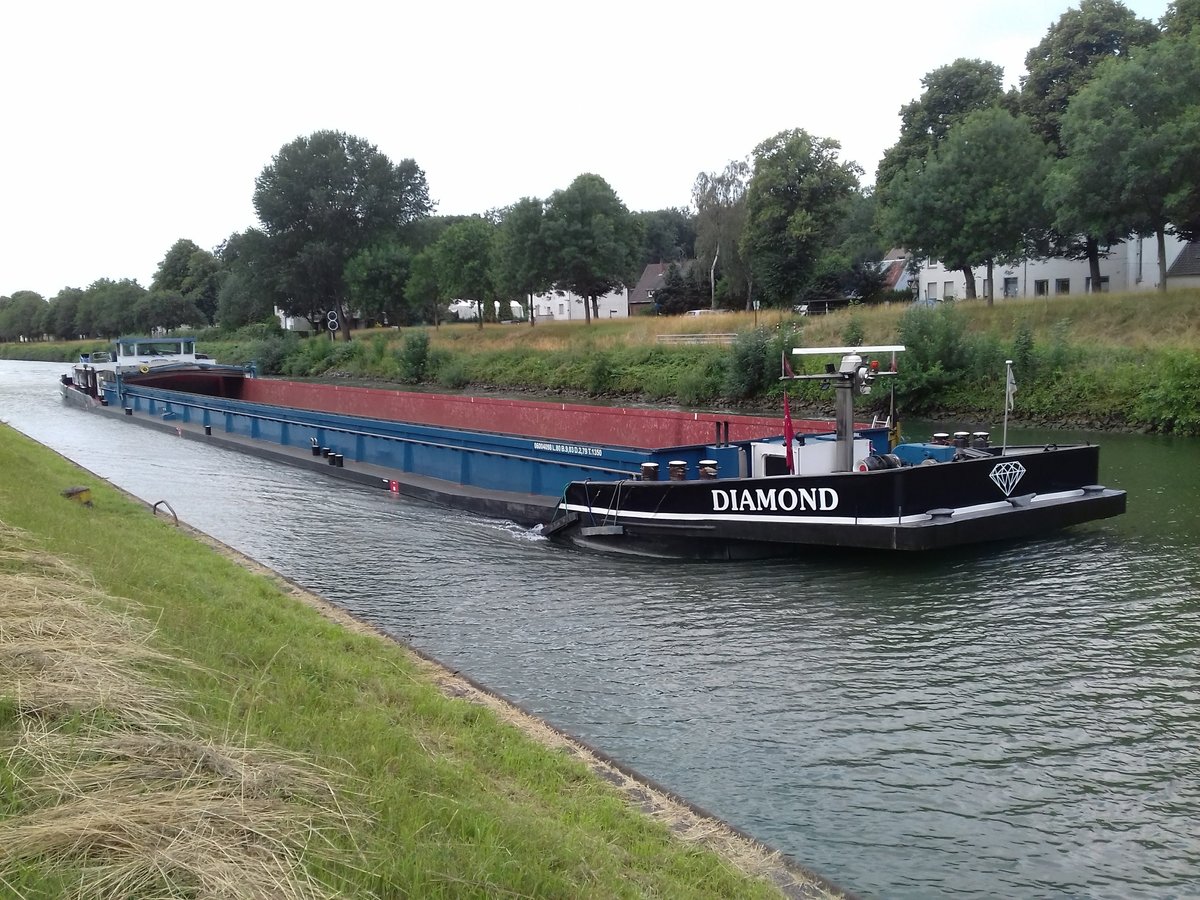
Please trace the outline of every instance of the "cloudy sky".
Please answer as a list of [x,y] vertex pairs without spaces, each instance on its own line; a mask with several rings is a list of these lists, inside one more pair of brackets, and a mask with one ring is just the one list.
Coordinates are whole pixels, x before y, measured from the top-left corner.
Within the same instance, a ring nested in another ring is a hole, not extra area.
[[[757,143],[784,129],[798,128],[841,143],[843,158],[860,164],[869,183],[882,152],[898,138],[898,109],[919,95],[924,74],[959,57],[980,58],[1003,66],[1009,85],[1024,75],[1023,58],[1074,0],[844,0],[840,2],[628,0],[468,2],[212,0],[202,3],[41,1],[0,6],[0,296],[31,289],[49,298],[65,287],[85,287],[100,278],[149,280],[172,243],[185,237],[210,250],[230,234],[257,224],[251,200],[256,177],[286,142],[327,128],[363,137],[395,161],[412,157],[425,172],[439,214],[469,214],[508,204],[524,196],[546,197],[584,171],[600,174],[633,211],[688,206],[694,177],[748,155]],[[1134,13],[1158,21],[1169,0],[1125,0]]]

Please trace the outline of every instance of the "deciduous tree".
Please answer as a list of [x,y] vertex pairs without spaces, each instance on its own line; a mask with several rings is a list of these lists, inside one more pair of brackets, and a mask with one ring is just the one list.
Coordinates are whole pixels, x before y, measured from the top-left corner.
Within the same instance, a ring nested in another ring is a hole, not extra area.
[[386,241],[360,251],[348,262],[345,274],[350,304],[357,311],[369,317],[382,320],[389,324],[411,324],[416,320],[406,298],[405,289],[411,270],[413,254],[411,249],[394,241]]
[[411,158],[396,164],[363,139],[333,131],[322,131],[284,146],[255,182],[254,205],[269,241],[268,248],[279,264],[274,268],[279,280],[277,289],[285,311],[313,317],[323,310],[338,310],[343,337],[349,339],[349,312],[346,307],[347,288],[344,275],[347,263],[355,254],[389,236],[409,222],[428,214],[432,209],[424,173]]
[[6,341],[29,340],[38,340],[45,332],[50,331],[48,321],[49,305],[42,295],[32,291],[18,291],[8,298],[0,298],[0,340]]
[[[1035,130],[1061,159],[1066,153],[1061,133],[1064,115],[1073,98],[1095,75],[1099,64],[1113,58],[1127,58],[1134,48],[1151,44],[1159,38],[1158,29],[1150,21],[1139,18],[1118,0],[1081,0],[1078,7],[1067,10],[1048,30],[1047,34],[1026,56],[1027,75],[1021,80],[1020,109],[1031,121]],[[1061,251],[1076,258],[1089,260],[1092,290],[1099,292],[1101,283],[1099,265],[1101,243],[1113,243],[1124,238],[1123,234],[1087,231],[1080,246],[1075,233],[1052,234],[1050,239]]]
[[1160,290],[1166,290],[1165,233],[1171,229],[1192,240],[1200,229],[1200,105],[1195,98],[1195,85],[1200,83],[1200,42],[1190,38],[1166,39],[1133,52],[1128,60],[1115,59],[1098,68],[1093,80],[1078,92],[1062,120],[1062,142],[1067,152],[1050,178],[1050,197],[1059,215],[1060,228],[1078,228],[1093,232],[1157,236]]
[[502,212],[499,226],[495,236],[493,281],[503,302],[511,296],[519,296],[526,307],[527,318],[532,328],[534,322],[532,294],[548,291],[553,282],[549,256],[543,231],[545,208],[541,199],[526,196]]
[[835,140],[815,138],[802,129],[780,132],[754,149],[754,172],[746,192],[747,218],[742,247],[749,259],[755,281],[771,305],[788,306],[808,288],[817,269],[817,260],[829,245],[836,221],[850,195],[858,188],[859,166],[838,160],[839,145]]
[[750,308],[752,289],[750,267],[743,255],[741,244],[746,222],[746,194],[751,172],[749,164],[742,159],[729,162],[721,172],[699,173],[692,188],[692,200],[697,210],[696,227],[696,258],[710,280],[710,306],[716,307],[718,300],[718,285],[723,284],[729,301]]
[[479,311],[478,324],[481,329],[485,318],[494,318],[488,311],[495,294],[491,276],[493,244],[495,225],[481,217],[472,217],[449,227],[433,247],[433,255],[439,291],[450,299],[474,301]]
[[216,321],[222,328],[236,328],[251,323],[273,320],[275,307],[284,308],[287,304],[281,286],[284,280],[277,271],[283,263],[271,252],[269,238],[262,230],[251,228],[243,232],[233,234],[218,247],[216,253],[222,266],[219,282]]
[[693,258],[695,252],[696,230],[695,217],[686,210],[675,208],[636,212],[631,215],[641,231],[641,246],[638,263],[643,268],[648,264],[677,262]]
[[[971,113],[999,105],[1004,101],[1003,70],[999,65],[978,59],[961,58],[931,72],[922,79],[923,91],[921,96],[901,109],[901,132],[898,142],[885,152],[877,170],[876,193],[881,223],[891,223],[892,227],[883,229],[888,242],[914,249],[909,243],[908,226],[917,224],[906,221],[902,208],[908,207],[910,215],[913,197],[897,198],[893,190],[901,185],[906,190],[910,189],[926,159],[944,139],[952,127]],[[945,264],[964,273],[968,298],[976,296],[974,272],[962,256],[941,257]],[[897,179],[902,173],[905,181],[897,183]]]
[[548,255],[556,286],[585,298],[585,317],[588,323],[598,314],[598,297],[632,281],[638,257],[639,235],[629,211],[606,181],[596,174],[581,174],[568,188],[554,192],[549,200],[544,225]]
[[885,193],[889,182],[913,160],[922,160],[942,141],[952,127],[972,112],[1000,104],[1003,98],[1003,69],[996,64],[978,59],[960,58],[947,65],[937,68],[922,78],[923,92],[919,98],[902,107],[900,135],[896,144],[886,150],[878,166],[876,178],[876,191]]
[[918,256],[942,260],[947,266],[969,270],[980,264],[987,265],[988,303],[992,302],[993,263],[1019,257],[1023,252],[1027,232],[1047,226],[1049,217],[1043,205],[1045,177],[1051,163],[1050,151],[1032,131],[1027,120],[998,107],[974,112],[951,128],[943,140],[922,163],[914,160],[892,183],[891,229],[903,236],[906,245]]
[[221,263],[214,254],[202,249],[190,240],[181,238],[173,245],[159,265],[150,286],[150,292],[176,292],[192,303],[201,315],[189,324],[211,324],[215,321],[219,294]]

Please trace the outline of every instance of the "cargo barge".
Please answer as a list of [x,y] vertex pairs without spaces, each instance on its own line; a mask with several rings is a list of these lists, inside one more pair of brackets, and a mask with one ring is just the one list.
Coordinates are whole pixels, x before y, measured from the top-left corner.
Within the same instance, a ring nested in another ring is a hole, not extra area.
[[405,495],[512,520],[558,540],[630,553],[711,558],[741,558],[786,555],[806,546],[918,550],[1021,537],[1122,513],[1126,494],[1098,485],[1099,455],[1096,446],[996,447],[979,435],[890,447],[887,426],[853,423],[853,397],[880,373],[862,356],[872,348],[829,348],[821,352],[842,358],[818,376],[837,389],[838,422],[571,404],[423,393],[257,378],[250,372],[194,356],[194,342],[148,362],[131,352],[139,339],[123,339],[112,362],[82,360],[61,384],[64,397],[102,413]]

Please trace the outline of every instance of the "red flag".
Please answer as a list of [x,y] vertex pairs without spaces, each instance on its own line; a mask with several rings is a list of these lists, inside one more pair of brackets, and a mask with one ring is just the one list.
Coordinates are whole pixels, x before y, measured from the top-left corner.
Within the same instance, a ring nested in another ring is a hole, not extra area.
[[792,368],[788,360],[786,350],[783,350],[781,356],[781,378],[792,378],[794,375]]
[[784,393],[784,436],[786,447],[786,463],[788,474],[794,474],[795,470],[793,450],[794,431],[790,411],[789,399],[786,390]]

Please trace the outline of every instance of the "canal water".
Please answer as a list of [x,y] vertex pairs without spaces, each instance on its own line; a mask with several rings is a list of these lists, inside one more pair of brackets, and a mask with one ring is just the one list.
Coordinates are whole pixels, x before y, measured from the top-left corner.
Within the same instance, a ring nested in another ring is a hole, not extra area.
[[[1103,481],[1130,491],[1127,515],[1030,542],[916,557],[822,554],[771,563],[700,563],[615,557],[558,547],[516,526],[418,504],[65,407],[56,393],[62,365],[0,361],[0,418],[148,502],[167,500],[180,517],[500,692],[862,896],[895,898],[1028,897],[1158,898],[1200,894],[1200,441],[1147,436],[1101,435]],[[1015,431],[1009,439],[1062,441],[1075,435]]]

